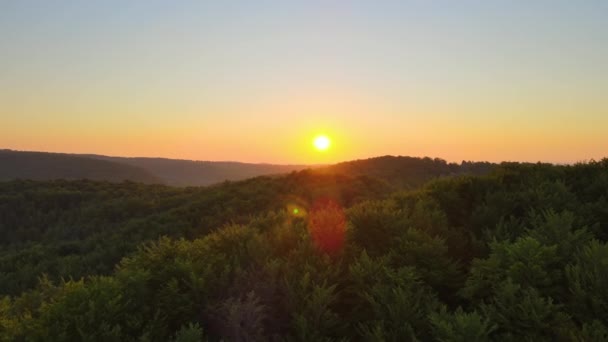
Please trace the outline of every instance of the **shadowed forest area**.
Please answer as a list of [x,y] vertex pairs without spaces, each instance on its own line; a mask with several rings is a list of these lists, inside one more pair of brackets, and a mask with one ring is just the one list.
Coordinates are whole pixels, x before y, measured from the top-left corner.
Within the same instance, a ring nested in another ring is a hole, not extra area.
[[[95,341],[572,341],[607,341],[608,331],[608,159],[569,166],[509,163],[498,164],[468,163],[469,172],[452,171],[432,180],[410,176],[428,172],[405,167],[406,159],[385,157],[337,165],[333,170],[298,171],[282,176],[266,176],[205,187],[182,188],[126,182],[16,180],[0,183],[0,334],[4,341],[90,340]],[[450,165],[440,160],[426,159],[421,165]]]

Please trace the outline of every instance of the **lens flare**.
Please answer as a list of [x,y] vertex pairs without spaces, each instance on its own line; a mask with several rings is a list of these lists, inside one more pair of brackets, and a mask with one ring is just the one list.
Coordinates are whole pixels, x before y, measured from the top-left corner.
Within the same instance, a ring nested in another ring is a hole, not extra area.
[[307,213],[305,206],[296,202],[289,202],[286,207],[287,212],[289,213],[291,217],[299,218],[304,217],[308,214]]
[[308,229],[313,242],[319,250],[331,256],[336,256],[342,252],[345,240],[346,224],[346,219],[343,208],[337,203],[331,200],[319,200],[313,206],[309,213],[309,220]]

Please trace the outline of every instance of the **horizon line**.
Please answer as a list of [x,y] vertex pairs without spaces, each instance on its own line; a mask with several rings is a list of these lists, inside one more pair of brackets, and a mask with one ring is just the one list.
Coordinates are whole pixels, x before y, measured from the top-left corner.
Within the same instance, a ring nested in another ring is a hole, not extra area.
[[541,161],[543,160],[532,161],[510,160],[493,161],[485,160],[470,160],[452,161],[440,157],[386,154],[367,157],[362,157],[330,163],[316,163],[312,164],[298,163],[283,163],[261,162],[249,162],[234,160],[209,160],[197,159],[175,158],[160,156],[148,156],[138,155],[134,156],[102,154],[98,153],[87,153],[67,152],[43,150],[24,150],[9,148],[0,148],[0,151],[35,153],[61,154],[68,155],[85,157],[92,156],[96,156],[112,158],[137,159],[160,159],[178,161],[209,163],[232,163],[258,165],[289,166],[304,166],[309,167],[334,165],[348,162],[366,160],[385,157],[393,157],[416,158],[421,159],[428,158],[433,160],[438,159],[442,160],[449,164],[462,164],[463,162],[484,163],[496,164],[507,163],[551,164],[554,165],[574,165],[582,163],[586,163],[603,160],[608,158],[608,156],[597,159],[593,158],[567,162]]

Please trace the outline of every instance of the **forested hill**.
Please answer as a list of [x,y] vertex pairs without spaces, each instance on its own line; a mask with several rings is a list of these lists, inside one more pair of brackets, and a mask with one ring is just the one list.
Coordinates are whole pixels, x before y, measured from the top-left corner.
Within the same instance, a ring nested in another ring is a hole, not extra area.
[[199,161],[158,158],[139,158],[115,157],[90,154],[65,154],[0,150],[0,180],[21,179],[43,180],[52,179],[84,179],[114,181],[129,180],[144,183],[160,183],[173,186],[206,186],[227,181],[236,181],[264,175],[278,175],[309,168],[321,173],[368,176],[386,181],[394,187],[404,189],[413,189],[429,180],[439,177],[467,174],[476,175],[486,174],[497,165],[485,162],[475,162],[449,163],[441,159],[422,158],[402,156],[388,156],[345,162],[327,166],[286,165]]
[[182,188],[126,182],[120,184],[86,181],[15,181],[0,183],[0,292],[6,296],[0,299],[0,340],[13,341],[221,341],[608,341],[608,159],[570,166],[503,163],[484,176],[461,175],[433,180],[416,190],[394,192],[389,183],[368,177],[303,171],[277,177],[262,177],[203,188]]
[[162,183],[162,180],[142,168],[126,164],[68,154],[37,152],[25,152],[6,150],[0,150],[0,181],[15,179],[43,180],[60,179],[72,180],[81,179],[100,180],[114,182],[121,182],[125,180],[144,183]]
[[137,158],[117,157],[89,154],[70,154],[0,150],[0,180],[23,179],[40,180],[63,179],[85,179],[118,182],[125,180],[151,184],[156,184],[160,183],[175,186],[205,186],[219,183],[227,180],[232,181],[242,180],[263,175],[278,175],[309,167],[301,165],[282,165],[229,162],[196,161],[159,158]]
[[307,168],[309,166],[301,165],[285,165],[230,162],[197,161],[160,158],[147,158],[139,157],[135,158],[117,157],[113,157],[98,155],[86,155],[87,157],[117,162],[138,167],[146,170],[150,173],[163,180],[165,184],[176,186],[204,186],[214,184],[228,180],[233,181],[241,180],[263,175],[269,175],[282,174]]
[[43,182],[22,180],[0,183],[0,294],[17,293],[34,285],[41,273],[47,273],[51,279],[57,280],[61,277],[79,277],[110,272],[121,258],[135,251],[142,242],[155,239],[163,235],[178,238],[194,238],[202,236],[229,223],[246,223],[256,216],[265,216],[268,212],[298,209],[301,216],[317,198],[330,198],[347,207],[364,200],[384,198],[392,191],[386,183],[366,177],[352,177],[341,175],[316,175],[307,170],[278,177],[263,176],[239,182],[226,182],[215,186],[183,188],[127,182],[118,184],[105,182],[59,180]]
[[327,173],[333,173],[353,175],[364,175],[384,180],[396,187],[409,189],[417,187],[426,182],[434,178],[467,174],[470,175],[482,175],[487,174],[498,165],[486,162],[470,162],[464,161],[460,164],[454,163],[449,163],[442,159],[425,157],[423,158],[403,156],[383,156],[373,158],[350,161],[324,167],[318,168],[316,172]]

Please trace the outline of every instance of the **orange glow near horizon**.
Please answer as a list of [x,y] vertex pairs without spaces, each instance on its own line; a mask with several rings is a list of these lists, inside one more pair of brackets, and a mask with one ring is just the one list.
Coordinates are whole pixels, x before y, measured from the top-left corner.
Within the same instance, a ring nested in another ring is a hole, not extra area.
[[[457,11],[429,2],[322,2],[271,2],[257,6],[224,2],[186,1],[177,5],[144,1],[114,2],[68,1],[59,6],[50,2],[13,1],[0,12],[0,149],[139,157],[282,164],[324,164],[389,155],[440,158],[450,161],[507,161],[568,163],[608,157],[608,123],[608,49],[605,44],[608,21],[602,4],[581,6],[574,2],[500,2],[480,5],[470,1]],[[310,141],[323,132],[330,142],[321,142],[319,149]]]
[[[608,142],[602,131],[602,125],[589,126],[565,121],[554,124],[552,132],[545,132],[542,128],[531,125],[524,127],[516,122],[512,124],[479,127],[465,122],[447,125],[436,123],[421,123],[409,129],[407,123],[373,122],[357,122],[352,120],[338,129],[339,123],[331,122],[319,125],[312,121],[295,127],[276,120],[274,125],[263,125],[257,132],[221,123],[217,124],[215,130],[207,131],[202,123],[193,122],[189,127],[172,126],[135,128],[128,125],[118,126],[114,129],[107,125],[96,125],[97,129],[66,125],[55,131],[50,131],[39,125],[28,128],[14,127],[10,130],[0,128],[0,148],[29,151],[95,154],[132,157],[160,157],[182,159],[224,161],[228,160],[255,163],[292,164],[324,164],[385,155],[402,155],[422,157],[442,158],[452,162],[467,160],[499,162],[504,161],[541,161],[563,163],[605,158]],[[317,125],[332,138],[329,150],[319,150],[311,143],[319,129],[314,129]]]

